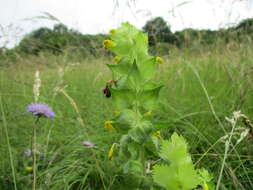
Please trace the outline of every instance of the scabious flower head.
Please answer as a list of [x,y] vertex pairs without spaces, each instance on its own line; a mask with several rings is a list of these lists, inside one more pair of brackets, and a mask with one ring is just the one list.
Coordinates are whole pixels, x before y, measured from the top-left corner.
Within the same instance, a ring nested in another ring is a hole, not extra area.
[[112,121],[108,120],[110,121],[105,121],[104,124],[104,128],[108,130],[115,130],[115,129],[112,124],[114,122]]
[[89,147],[92,147],[96,145],[89,141],[84,141],[83,140],[82,145]]
[[116,46],[116,43],[111,40],[104,40],[103,43],[104,48],[108,49],[109,48]]
[[164,60],[160,57],[156,57],[156,64],[163,64],[164,62]]
[[41,117],[45,117],[53,119],[55,117],[55,113],[52,110],[48,105],[39,103],[40,104],[32,104],[28,105],[26,109],[27,109],[27,111],[32,113],[34,115]]
[[21,154],[24,156],[28,157],[32,155],[32,151],[29,149],[25,151]]

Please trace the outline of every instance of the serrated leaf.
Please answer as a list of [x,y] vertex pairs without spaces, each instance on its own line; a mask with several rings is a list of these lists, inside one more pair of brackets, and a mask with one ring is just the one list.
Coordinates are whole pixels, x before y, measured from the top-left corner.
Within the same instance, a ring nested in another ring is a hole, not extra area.
[[160,154],[162,158],[168,159],[171,163],[177,164],[186,163],[192,163],[191,158],[187,151],[187,144],[185,140],[182,136],[178,136],[175,132],[171,137],[170,141],[164,140],[162,143],[161,150]]
[[169,160],[170,165],[156,165],[154,168],[153,175],[154,181],[168,190],[189,190],[197,186],[200,182],[199,178],[192,162],[189,154],[187,151],[187,144],[183,137],[179,137],[175,132],[171,137],[170,141],[163,141],[162,143],[161,150],[160,154],[163,159]]
[[202,168],[197,170],[200,180],[204,183],[205,182],[206,183],[210,182],[213,178],[213,177],[206,169]]

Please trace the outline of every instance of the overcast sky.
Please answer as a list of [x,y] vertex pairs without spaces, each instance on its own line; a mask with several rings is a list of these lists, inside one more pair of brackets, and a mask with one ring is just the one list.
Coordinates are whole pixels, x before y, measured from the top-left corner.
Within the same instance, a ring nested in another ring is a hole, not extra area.
[[208,29],[215,29],[222,28],[233,25],[246,18],[253,18],[253,0],[0,0],[0,47],[4,45],[11,47],[16,43],[27,33],[41,26],[46,26],[51,27],[57,22],[37,17],[45,16],[44,12],[49,13],[58,19],[64,24],[83,33],[95,34],[98,33],[106,33],[109,29],[117,27],[122,21],[127,21],[141,29],[146,21],[157,16],[162,16],[168,23],[173,31],[181,30],[185,28]]

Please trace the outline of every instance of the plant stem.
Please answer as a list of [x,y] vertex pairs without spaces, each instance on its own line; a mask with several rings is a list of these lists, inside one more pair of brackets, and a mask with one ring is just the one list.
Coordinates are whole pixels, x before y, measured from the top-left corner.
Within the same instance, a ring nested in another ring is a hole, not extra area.
[[3,124],[5,132],[7,144],[9,156],[10,162],[12,173],[14,188],[16,190],[17,190],[16,178],[15,173],[14,165],[13,161],[13,157],[10,143],[8,131],[7,126],[7,124],[4,111],[3,112],[4,108],[3,110],[2,99],[0,95],[0,103],[2,116]]
[[237,120],[232,124],[232,128],[229,138],[225,143],[225,150],[224,157],[222,163],[221,168],[218,179],[216,187],[216,190],[219,190],[219,188],[221,181],[224,168],[226,161],[226,157],[227,159],[229,147],[231,142],[235,127],[236,127],[236,124]]
[[40,116],[38,116],[35,121],[33,128],[33,132],[32,145],[33,162],[33,185],[32,190],[36,190],[36,172],[37,168],[36,163],[36,126],[39,120]]

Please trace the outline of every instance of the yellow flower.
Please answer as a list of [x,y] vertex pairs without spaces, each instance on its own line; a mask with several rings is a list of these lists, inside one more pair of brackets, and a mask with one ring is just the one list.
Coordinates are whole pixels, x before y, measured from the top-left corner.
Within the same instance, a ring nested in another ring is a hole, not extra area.
[[154,133],[153,136],[155,136],[159,138],[162,138],[161,135],[160,131],[158,131]]
[[112,124],[114,122],[109,120],[107,121],[105,121],[104,124],[104,128],[108,130],[113,130],[111,131],[115,130],[115,129]]
[[204,190],[209,190],[209,188],[207,184],[205,183],[202,185],[203,189]]
[[117,63],[121,60],[121,57],[119,56],[115,56],[113,60],[116,64]]
[[111,147],[108,153],[108,157],[110,161],[111,160],[113,156],[114,152],[114,150],[115,142]]
[[116,46],[116,43],[111,40],[104,40],[103,43],[104,48],[108,49],[109,48]]
[[156,64],[163,64],[164,62],[164,60],[160,57],[156,57]]
[[115,116],[116,116],[120,115],[120,111],[116,110],[114,112]]
[[26,171],[30,171],[29,172],[33,170],[33,168],[29,166],[26,166],[25,169]]
[[152,115],[152,113],[153,112],[149,111],[145,113],[144,112],[144,117],[148,117]]
[[116,30],[114,29],[112,29],[108,32],[112,35],[114,35],[116,32]]

